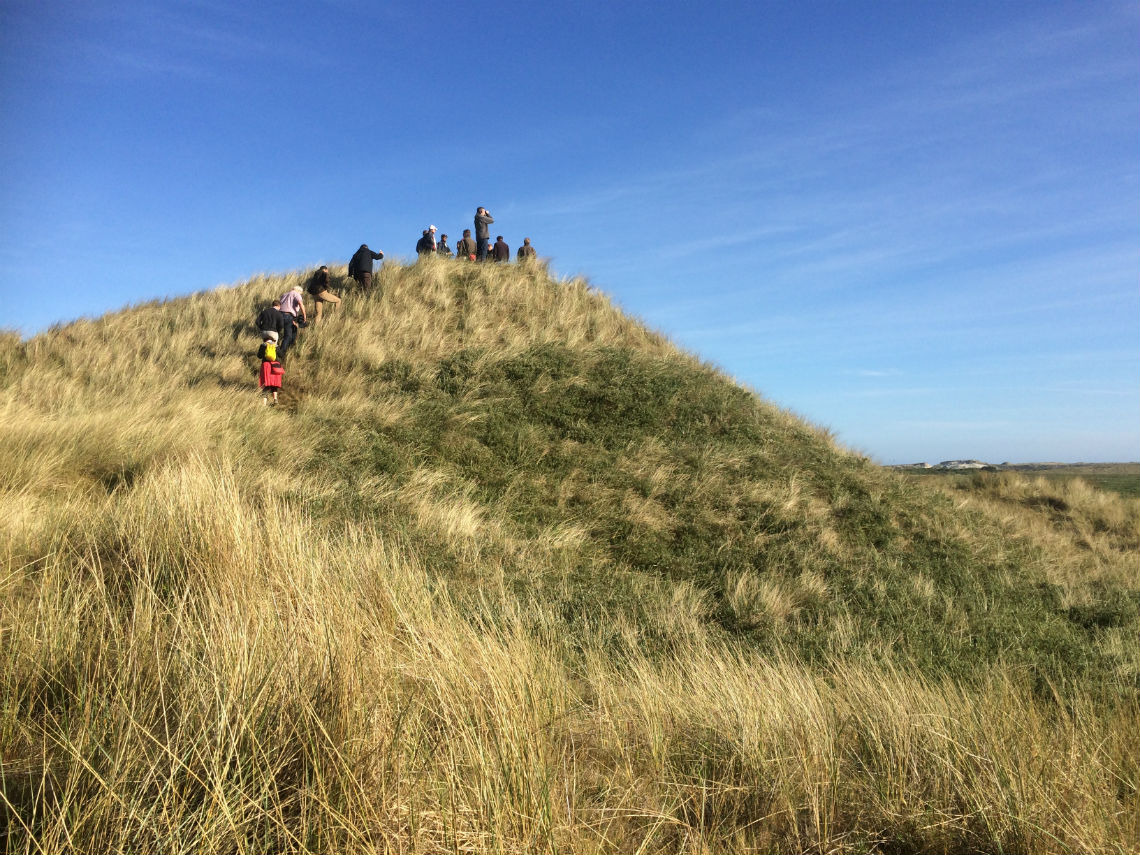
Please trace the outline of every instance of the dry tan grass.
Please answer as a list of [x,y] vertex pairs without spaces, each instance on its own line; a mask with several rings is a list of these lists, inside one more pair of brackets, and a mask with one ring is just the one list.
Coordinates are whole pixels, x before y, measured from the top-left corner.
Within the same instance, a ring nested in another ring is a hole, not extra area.
[[[1133,695],[1106,704],[1073,685],[1053,694],[1000,665],[979,686],[923,677],[890,663],[846,658],[860,629],[849,612],[832,613],[833,662],[809,667],[789,655],[764,659],[727,641],[714,625],[719,604],[698,584],[646,577],[632,582],[637,616],[582,609],[573,639],[552,593],[574,594],[575,572],[617,572],[591,549],[589,520],[568,516],[528,537],[457,471],[419,465],[410,472],[352,472],[351,453],[368,440],[367,427],[408,424],[408,399],[365,389],[361,379],[385,366],[406,365],[408,381],[433,382],[437,364],[461,347],[486,360],[551,341],[587,351],[616,344],[698,366],[580,281],[552,282],[543,273],[429,260],[412,267],[385,266],[373,295],[347,294],[342,308],[304,335],[288,368],[282,413],[262,407],[253,377],[252,311],[305,276],[271,277],[73,325],[23,344],[0,338],[0,432],[7,464],[0,479],[0,803],[5,851],[572,851],[1134,851],[1140,841],[1140,710]],[[836,523],[845,499],[828,505],[801,480],[742,480],[743,459],[711,447],[684,467],[653,439],[626,447],[614,464],[647,486],[605,497],[644,525],[667,533],[674,523],[660,501],[670,488],[723,501],[722,516],[748,500],[806,531],[804,551],[766,574],[738,567],[728,603],[742,624],[790,625],[838,595],[818,566],[845,553]],[[1058,531],[1024,505],[1025,487],[1005,487],[1015,499],[966,499],[1019,538],[1040,536],[1050,549],[1091,555],[1080,567],[1117,581],[1134,518],[1076,486],[1064,498],[1076,516]],[[1140,672],[1136,641],[1107,630],[1101,644],[1117,652],[1123,681]],[[952,624],[966,604],[943,598],[931,579],[915,575],[911,585]],[[568,506],[599,488],[579,469],[552,487]],[[444,427],[457,443],[478,414],[459,398]],[[344,479],[354,475],[360,514],[315,513],[344,500]],[[455,572],[439,573],[426,543],[443,543]],[[1073,569],[1057,570],[1077,603],[1084,590]],[[970,522],[946,523],[945,538],[971,538]],[[668,639],[668,655],[648,655],[646,637]],[[332,440],[343,444],[343,458],[318,457]],[[298,467],[306,459],[346,468]]]
[[947,490],[966,508],[979,508],[990,518],[998,521],[1011,542],[1033,542],[1049,560],[1041,562],[1042,571],[1046,578],[1061,589],[1065,607],[1081,607],[1095,603],[1105,585],[1133,591],[1140,589],[1140,578],[1136,571],[1136,556],[1140,549],[1140,501],[1097,489],[1080,479],[1054,483],[1042,477],[1028,478],[1015,473],[1002,473],[996,476],[984,475]]

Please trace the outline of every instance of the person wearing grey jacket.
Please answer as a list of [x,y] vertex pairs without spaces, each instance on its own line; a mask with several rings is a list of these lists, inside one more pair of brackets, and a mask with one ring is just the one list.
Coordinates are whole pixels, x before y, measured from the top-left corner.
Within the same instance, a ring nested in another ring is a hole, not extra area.
[[488,225],[494,223],[493,218],[485,208],[480,206],[477,209],[474,221],[476,231],[477,253],[477,257],[479,261],[484,261],[488,258],[489,232]]

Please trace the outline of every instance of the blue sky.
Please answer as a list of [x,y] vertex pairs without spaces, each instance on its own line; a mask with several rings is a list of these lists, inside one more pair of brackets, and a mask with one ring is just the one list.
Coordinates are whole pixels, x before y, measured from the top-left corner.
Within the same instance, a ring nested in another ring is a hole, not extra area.
[[561,275],[583,274],[627,310],[770,399],[835,432],[842,442],[885,463],[972,457],[994,462],[1136,460],[1140,446],[1140,4],[1133,2],[844,2],[469,4],[274,3],[0,0],[0,284],[8,310],[0,323],[30,335],[58,322],[270,272],[344,261],[361,242],[406,258],[429,221],[456,237],[484,204],[513,248],[527,235]]

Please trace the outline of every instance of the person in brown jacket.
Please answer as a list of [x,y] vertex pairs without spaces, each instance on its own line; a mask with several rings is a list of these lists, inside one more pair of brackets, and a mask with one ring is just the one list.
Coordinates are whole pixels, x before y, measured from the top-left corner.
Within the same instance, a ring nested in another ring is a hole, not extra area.
[[319,324],[322,318],[323,306],[327,302],[332,308],[340,303],[340,298],[332,293],[329,289],[331,282],[331,277],[327,266],[322,265],[309,281],[308,292],[314,299],[316,306],[316,314],[315,323]]
[[477,252],[477,246],[476,241],[472,238],[470,229],[465,229],[463,233],[463,238],[458,242],[456,250],[456,257],[469,260],[475,260]]
[[496,263],[509,262],[510,258],[510,252],[509,247],[504,240],[502,235],[496,237],[496,242],[493,247],[493,258]]
[[531,244],[530,237],[525,237],[523,245],[518,248],[517,255],[517,260],[520,263],[532,260],[536,257],[536,251]]

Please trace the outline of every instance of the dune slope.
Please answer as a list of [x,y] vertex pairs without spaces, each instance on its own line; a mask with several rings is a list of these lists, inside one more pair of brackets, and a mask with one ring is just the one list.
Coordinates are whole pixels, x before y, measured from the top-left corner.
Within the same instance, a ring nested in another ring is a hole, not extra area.
[[1086,489],[987,478],[951,494],[886,471],[643,327],[583,281],[553,281],[544,268],[429,261],[384,267],[371,294],[349,292],[335,314],[306,331],[288,360],[281,406],[267,408],[256,390],[254,312],[305,275],[270,276],[55,329],[31,340],[0,339],[0,426],[8,463],[0,474],[4,704],[0,720],[5,850],[585,850],[1135,850],[1140,719],[1140,504]]

